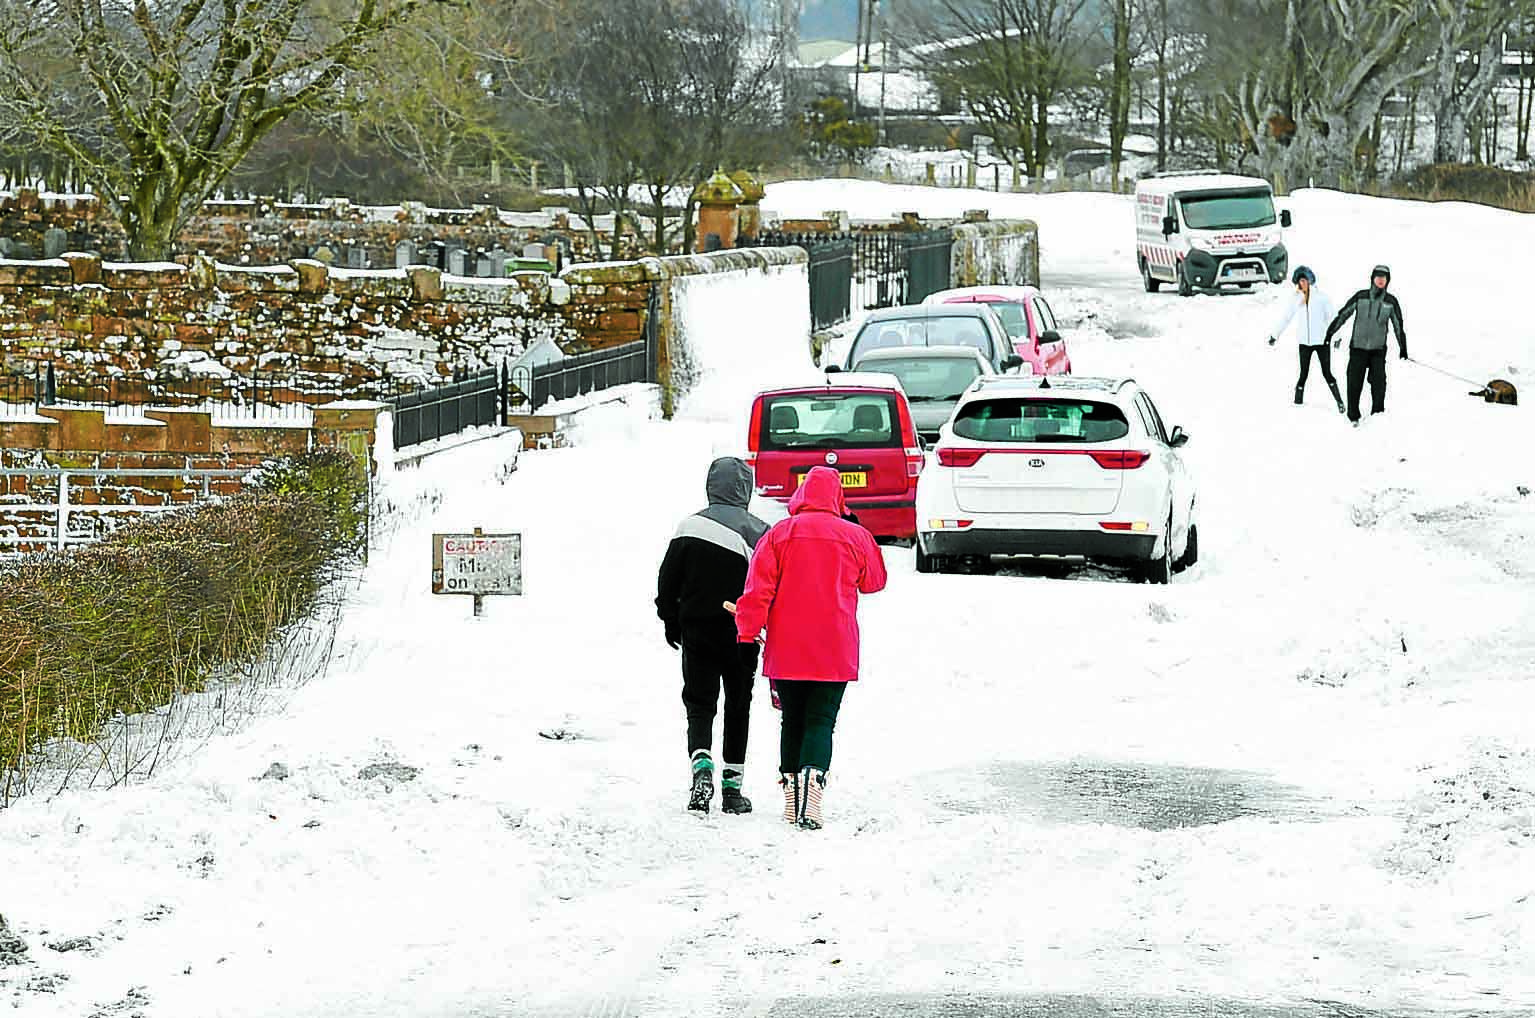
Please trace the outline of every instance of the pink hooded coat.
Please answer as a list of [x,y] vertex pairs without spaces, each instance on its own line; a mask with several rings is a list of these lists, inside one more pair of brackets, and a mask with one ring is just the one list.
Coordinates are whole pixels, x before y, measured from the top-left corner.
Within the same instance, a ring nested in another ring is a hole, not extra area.
[[767,634],[762,672],[774,680],[855,681],[859,671],[859,632],[856,615],[858,595],[876,593],[885,587],[887,576],[880,548],[870,533],[861,526],[841,518],[846,506],[838,472],[828,467],[814,467],[789,502],[789,516],[771,528],[756,547],[735,618],[740,642],[754,641],[766,625]]

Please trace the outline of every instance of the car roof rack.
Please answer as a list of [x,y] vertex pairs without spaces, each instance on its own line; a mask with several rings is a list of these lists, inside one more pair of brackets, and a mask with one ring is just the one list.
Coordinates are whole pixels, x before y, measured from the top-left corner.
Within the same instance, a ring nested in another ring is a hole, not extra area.
[[1150,179],[1169,177],[1194,176],[1210,176],[1225,175],[1226,171],[1215,169],[1196,169],[1194,170],[1167,170],[1155,172],[1145,176]]

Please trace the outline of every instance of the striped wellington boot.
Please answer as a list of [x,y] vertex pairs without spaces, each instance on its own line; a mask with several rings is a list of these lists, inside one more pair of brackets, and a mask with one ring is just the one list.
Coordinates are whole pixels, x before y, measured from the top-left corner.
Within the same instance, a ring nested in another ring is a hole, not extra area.
[[806,767],[798,775],[798,796],[797,823],[802,828],[812,830],[822,829],[822,796],[826,780],[825,773],[819,769]]
[[784,793],[784,808],[783,819],[790,824],[795,824],[798,819],[798,775],[793,773],[782,773],[780,783]]

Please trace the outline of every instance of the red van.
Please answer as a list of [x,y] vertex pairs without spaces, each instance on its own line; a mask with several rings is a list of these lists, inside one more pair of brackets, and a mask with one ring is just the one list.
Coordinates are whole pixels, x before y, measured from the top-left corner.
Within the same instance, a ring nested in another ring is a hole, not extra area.
[[755,396],[750,419],[747,462],[754,470],[757,495],[786,504],[811,468],[828,464],[840,472],[848,508],[858,516],[859,522],[878,538],[914,539],[916,483],[924,461],[908,401],[894,375],[849,372],[828,375],[826,384],[767,390]]

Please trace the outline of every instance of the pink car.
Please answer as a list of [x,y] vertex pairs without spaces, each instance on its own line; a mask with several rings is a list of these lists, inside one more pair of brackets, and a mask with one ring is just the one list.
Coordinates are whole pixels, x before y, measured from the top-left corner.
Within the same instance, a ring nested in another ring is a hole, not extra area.
[[926,298],[923,304],[964,303],[986,303],[999,314],[1019,356],[1030,366],[1035,375],[1062,375],[1071,373],[1070,357],[1064,340],[1058,330],[1054,314],[1037,286],[978,286],[937,291]]

